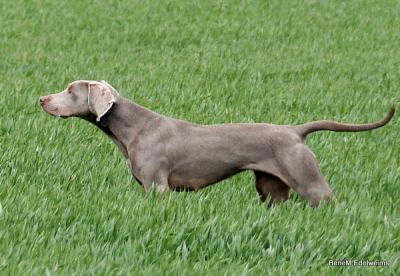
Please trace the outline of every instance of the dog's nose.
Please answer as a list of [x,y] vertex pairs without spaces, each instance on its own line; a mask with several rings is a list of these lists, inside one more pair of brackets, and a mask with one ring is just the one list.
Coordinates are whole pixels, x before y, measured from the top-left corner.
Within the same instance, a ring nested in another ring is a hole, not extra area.
[[39,99],[40,104],[43,105],[44,103],[48,101],[48,97],[44,96],[41,96]]

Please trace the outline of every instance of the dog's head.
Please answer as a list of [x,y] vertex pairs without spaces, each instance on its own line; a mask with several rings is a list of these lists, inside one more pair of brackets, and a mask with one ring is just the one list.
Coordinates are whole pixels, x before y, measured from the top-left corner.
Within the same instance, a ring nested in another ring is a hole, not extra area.
[[104,81],[77,80],[69,84],[66,89],[61,92],[40,97],[39,101],[44,111],[45,111],[51,115],[66,118],[72,116],[81,117],[85,117],[91,114],[95,115],[97,121],[100,121],[101,117],[108,112],[116,101],[116,96],[119,93],[110,85]]

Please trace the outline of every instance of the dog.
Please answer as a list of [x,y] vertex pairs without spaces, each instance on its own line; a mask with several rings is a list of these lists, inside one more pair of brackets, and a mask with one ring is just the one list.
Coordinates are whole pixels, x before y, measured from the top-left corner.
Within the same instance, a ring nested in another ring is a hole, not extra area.
[[42,96],[39,100],[43,110],[52,115],[64,118],[71,117],[79,117],[95,125],[114,141],[121,151],[134,178],[149,192],[154,185],[160,194],[170,189],[195,191],[225,179],[245,170],[252,170],[255,174],[256,189],[262,202],[268,198],[269,205],[273,205],[288,200],[290,187],[314,206],[333,198],[333,193],[322,175],[315,156],[304,142],[308,134],[323,130],[339,132],[354,132],[372,130],[386,125],[396,112],[394,104],[385,118],[374,123],[364,124],[345,124],[332,121],[316,121],[298,125],[278,125],[262,123],[246,123],[201,125],[160,115],[121,96],[116,89],[105,81],[78,80],[69,84],[65,90],[59,93]]

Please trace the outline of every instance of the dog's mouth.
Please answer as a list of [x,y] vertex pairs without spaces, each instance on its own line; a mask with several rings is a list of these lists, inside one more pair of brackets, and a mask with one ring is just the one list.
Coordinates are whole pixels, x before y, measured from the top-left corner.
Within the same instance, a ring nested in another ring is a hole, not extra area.
[[61,118],[65,119],[69,117],[70,116],[66,115],[60,114],[59,109],[60,108],[48,106],[42,105],[42,109],[47,113],[50,115]]
[[49,114],[54,116],[58,116],[57,115],[58,108],[49,106],[49,105],[42,104],[41,106],[44,111]]

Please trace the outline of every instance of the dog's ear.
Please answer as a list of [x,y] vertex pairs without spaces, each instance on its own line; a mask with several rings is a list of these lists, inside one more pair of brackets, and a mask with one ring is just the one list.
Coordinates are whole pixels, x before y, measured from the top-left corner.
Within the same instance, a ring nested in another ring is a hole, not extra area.
[[111,108],[115,102],[115,98],[110,88],[103,84],[92,84],[88,83],[88,103],[89,109],[93,114],[97,116],[96,121],[100,121],[101,117],[105,115]]
[[112,89],[115,93],[119,95],[119,93],[114,87],[104,80],[100,80],[100,82],[106,85]]

